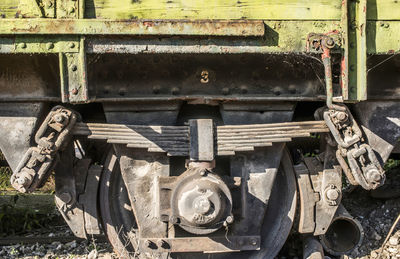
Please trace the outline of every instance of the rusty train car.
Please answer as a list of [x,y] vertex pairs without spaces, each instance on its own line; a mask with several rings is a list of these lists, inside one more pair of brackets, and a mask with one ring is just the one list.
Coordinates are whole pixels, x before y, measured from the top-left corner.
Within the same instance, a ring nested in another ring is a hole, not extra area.
[[[85,238],[105,233],[120,258],[275,258],[293,228],[308,240],[304,258],[316,253],[323,259],[323,251],[335,255],[347,253],[360,243],[363,231],[359,223],[349,215],[341,204],[344,182],[372,191],[385,183],[384,163],[396,149],[400,135],[400,26],[400,2],[396,0],[284,0],[211,0],[207,1],[173,0],[0,0],[0,147],[13,171],[11,183],[19,192],[32,192],[44,184],[51,173],[55,174],[57,207],[76,236]],[[296,151],[312,144],[320,151],[311,157],[301,157]]]

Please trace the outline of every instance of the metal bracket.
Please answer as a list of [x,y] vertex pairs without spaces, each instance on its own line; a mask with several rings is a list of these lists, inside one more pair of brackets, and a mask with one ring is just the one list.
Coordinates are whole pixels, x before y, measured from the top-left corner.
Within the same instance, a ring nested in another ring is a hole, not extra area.
[[163,238],[137,239],[137,243],[139,247],[138,251],[159,252],[208,252],[212,253],[221,252],[228,252],[250,250],[259,250],[261,242],[260,236],[239,236],[219,237],[217,236],[212,238],[208,237]]
[[295,166],[300,195],[301,208],[300,212],[299,231],[301,233],[312,233],[315,235],[321,235],[326,232],[339,205],[341,200],[341,188],[342,184],[341,177],[341,168],[335,165],[334,169],[328,169],[322,170],[322,163],[315,158],[304,158],[305,165],[302,163]]
[[189,120],[190,130],[190,159],[194,161],[210,161],[214,160],[215,153],[214,140],[214,127],[213,120],[209,119],[200,119],[196,120]]
[[86,38],[82,37],[79,44],[79,53],[59,53],[60,72],[61,86],[62,102],[81,103],[87,102],[89,100],[88,95],[87,70],[86,58],[85,47],[85,39]]
[[[62,102],[79,103],[84,103],[88,101],[87,67],[86,61],[85,40],[85,36],[80,36],[79,44],[75,44],[80,48],[78,53],[59,53],[60,74]],[[78,19],[83,19],[84,17],[85,4],[84,0],[57,0],[56,7],[57,18]],[[75,43],[71,43],[71,48]]]

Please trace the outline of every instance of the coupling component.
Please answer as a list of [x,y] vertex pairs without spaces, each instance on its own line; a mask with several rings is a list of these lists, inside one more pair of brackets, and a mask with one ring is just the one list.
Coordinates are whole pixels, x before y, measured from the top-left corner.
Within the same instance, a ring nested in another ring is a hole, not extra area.
[[17,190],[21,192],[31,192],[42,185],[48,177],[58,160],[58,153],[63,150],[70,138],[72,128],[73,128],[79,116],[73,111],[60,106],[56,106],[49,113],[35,135],[35,141],[37,146],[29,148],[22,159],[17,168],[11,177],[11,185]]
[[[323,117],[334,138],[338,145],[338,149],[336,153],[336,157],[339,163],[351,184],[362,186],[365,190],[375,189],[383,184],[385,180],[385,173],[373,150],[364,138],[362,131],[346,106],[342,105],[336,105],[332,108],[328,109],[323,112]],[[344,157],[348,158],[346,163]],[[335,107],[341,107],[337,110]]]

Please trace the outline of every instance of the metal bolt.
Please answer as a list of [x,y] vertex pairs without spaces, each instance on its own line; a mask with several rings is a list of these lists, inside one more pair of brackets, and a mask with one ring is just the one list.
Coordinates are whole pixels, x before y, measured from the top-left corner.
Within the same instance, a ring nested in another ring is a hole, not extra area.
[[384,28],[389,28],[390,25],[387,23],[385,23]]
[[279,87],[275,87],[273,90],[274,94],[278,96],[281,94],[281,88]]
[[326,196],[330,201],[336,201],[339,197],[340,194],[338,190],[336,189],[329,189],[328,191],[327,189]]
[[224,95],[228,95],[230,93],[230,89],[226,87],[225,86],[222,90],[222,92]]
[[289,91],[291,94],[295,94],[296,92],[296,86],[294,85],[290,85],[289,87]]
[[62,193],[58,195],[57,195],[60,199],[61,200],[65,203],[68,204],[72,201],[72,195],[68,192],[66,191]]
[[159,86],[154,86],[153,89],[153,93],[156,94],[160,93],[161,87]]
[[69,46],[71,49],[75,47],[75,43],[71,42],[70,44],[69,42]]
[[202,169],[200,172],[201,177],[202,176],[206,176],[207,174],[207,170],[206,169]]
[[74,95],[77,95],[79,91],[77,90],[79,89],[76,88],[72,89],[71,93]]
[[375,168],[370,168],[366,173],[366,177],[369,182],[374,182],[376,183],[381,181],[382,177],[378,170]]
[[345,121],[347,118],[347,114],[344,112],[339,112],[336,114],[336,118],[340,121]]
[[327,46],[329,47],[333,47],[335,44],[334,40],[332,38],[328,38],[326,41]]
[[234,220],[233,216],[229,216],[226,218],[226,222],[229,224],[232,224]]
[[25,177],[18,177],[16,180],[16,181],[18,184],[23,186],[24,185],[27,183],[27,178]]
[[253,238],[254,239],[251,239],[250,243],[252,244],[250,245],[256,246],[257,244],[257,240]]
[[171,216],[169,221],[171,222],[169,223],[176,224],[178,223],[178,218],[175,216]]
[[211,204],[209,200],[205,195],[201,195],[201,196],[196,197],[193,202],[193,206],[197,214],[205,215],[208,211],[209,212],[211,208]]
[[175,95],[179,94],[180,90],[178,87],[174,87],[171,89],[171,93],[174,95]]
[[22,42],[23,43],[19,43],[18,45],[20,48],[25,49],[27,47],[26,43]]
[[50,42],[46,44],[47,49],[49,50],[54,48],[54,44],[51,42]]
[[52,118],[54,118],[54,122],[55,121],[58,123],[62,123],[64,120],[64,116],[61,115],[61,114],[57,114]]
[[77,66],[76,65],[72,65],[71,68],[72,71],[77,71]]

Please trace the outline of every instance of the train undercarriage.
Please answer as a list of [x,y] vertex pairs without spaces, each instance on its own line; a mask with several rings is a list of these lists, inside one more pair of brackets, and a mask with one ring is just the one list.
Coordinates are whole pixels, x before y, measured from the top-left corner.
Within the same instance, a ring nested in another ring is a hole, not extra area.
[[[341,205],[344,185],[360,186],[366,190],[377,189],[385,183],[384,164],[400,141],[400,66],[398,25],[400,18],[378,3],[338,1],[299,4],[308,8],[307,15],[297,12],[278,12],[282,5],[266,0],[264,6],[278,11],[244,18],[232,11],[227,15],[182,18],[178,13],[173,21],[168,13],[149,19],[145,0],[127,4],[128,9],[134,6],[140,17],[132,17],[122,11],[117,15],[110,1],[87,1],[50,0],[40,2],[38,11],[32,11],[32,6],[4,4],[4,16],[0,20],[0,146],[13,172],[10,183],[20,192],[31,192],[42,186],[51,174],[55,174],[57,207],[76,237],[88,238],[105,233],[120,258],[275,258],[292,230],[300,233],[306,242],[303,258],[323,258],[324,251],[332,255],[346,254],[359,245],[363,234],[362,226]],[[301,150],[313,150],[313,156],[303,156]],[[17,7],[21,18],[9,17]],[[325,12],[314,12],[319,5],[324,6]],[[243,6],[233,4],[233,10],[243,10]]]

